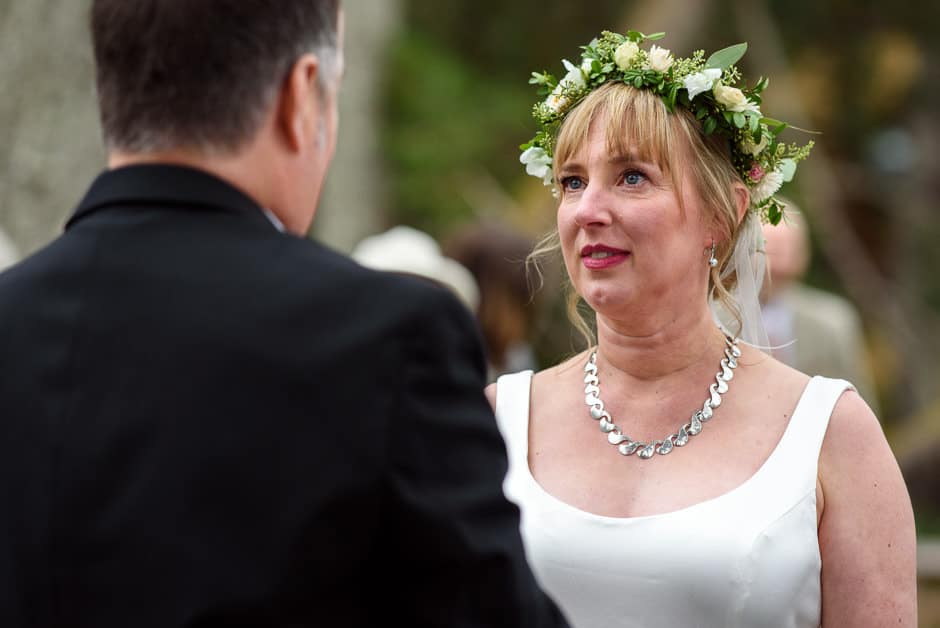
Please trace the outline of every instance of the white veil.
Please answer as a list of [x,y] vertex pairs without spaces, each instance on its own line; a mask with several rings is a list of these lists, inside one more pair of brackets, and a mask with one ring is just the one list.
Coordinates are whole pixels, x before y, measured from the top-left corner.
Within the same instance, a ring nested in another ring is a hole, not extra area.
[[771,349],[769,338],[762,318],[759,296],[765,275],[766,259],[760,218],[756,212],[748,211],[742,224],[734,250],[725,267],[721,270],[720,277],[723,281],[735,273],[738,280],[731,294],[741,319],[740,329],[734,314],[723,304],[715,298],[710,299],[710,306],[714,317],[719,326],[730,336],[737,337],[744,343],[766,351]]

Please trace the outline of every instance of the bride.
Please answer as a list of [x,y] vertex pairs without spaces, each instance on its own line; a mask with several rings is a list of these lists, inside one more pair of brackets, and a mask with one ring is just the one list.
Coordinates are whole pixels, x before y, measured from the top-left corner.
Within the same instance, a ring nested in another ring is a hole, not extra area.
[[[767,345],[757,315],[760,221],[779,222],[784,207],[772,196],[811,149],[778,140],[783,124],[762,116],[759,99],[766,80],[748,89],[735,66],[745,45],[683,59],[648,41],[662,35],[605,33],[586,47],[579,66],[565,61],[568,73],[560,82],[548,74],[532,75],[546,97],[534,110],[541,129],[521,157],[528,171],[552,185],[559,200],[554,248],[561,252],[572,288],[572,314],[580,301],[590,307],[596,334],[587,350],[552,368],[503,376],[488,389],[511,457],[504,490],[520,506],[527,555],[543,587],[556,599],[576,628],[610,626],[853,626],[914,626],[916,622],[915,538],[912,511],[903,479],[876,417],[847,381],[812,377],[789,368],[756,348]],[[594,332],[576,316],[573,322],[587,334]]]

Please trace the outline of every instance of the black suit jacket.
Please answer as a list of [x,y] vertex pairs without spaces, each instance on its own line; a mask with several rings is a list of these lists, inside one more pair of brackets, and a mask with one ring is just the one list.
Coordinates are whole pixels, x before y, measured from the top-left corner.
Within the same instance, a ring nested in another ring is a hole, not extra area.
[[518,529],[518,511],[504,499],[505,450],[483,393],[484,362],[470,315],[446,292],[423,281],[369,271],[313,242],[279,232],[249,197],[206,173],[174,166],[134,166],[104,173],[96,180],[60,239],[0,276],[0,626],[21,627],[386,626],[555,626],[562,622],[526,567]]

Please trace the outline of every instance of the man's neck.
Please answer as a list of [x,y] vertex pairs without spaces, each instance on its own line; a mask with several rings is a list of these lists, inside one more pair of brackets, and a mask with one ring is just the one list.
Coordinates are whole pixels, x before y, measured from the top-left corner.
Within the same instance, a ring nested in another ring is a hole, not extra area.
[[266,170],[256,165],[257,160],[243,153],[229,154],[204,153],[186,150],[168,150],[143,153],[131,153],[119,151],[113,151],[109,154],[108,167],[112,169],[136,165],[153,165],[160,164],[182,166],[204,171],[226,182],[251,198],[274,217],[283,228],[293,232],[306,230],[291,228],[296,221],[279,209],[283,205],[272,191],[271,180],[275,177],[267,175]]

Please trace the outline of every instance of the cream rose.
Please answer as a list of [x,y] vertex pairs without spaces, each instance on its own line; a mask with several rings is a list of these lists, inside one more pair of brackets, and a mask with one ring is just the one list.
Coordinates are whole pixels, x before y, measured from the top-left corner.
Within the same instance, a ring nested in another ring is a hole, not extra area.
[[737,112],[741,112],[750,111],[759,112],[755,104],[748,100],[740,89],[719,84],[714,87],[713,91],[716,101],[724,106],[728,111]]
[[625,71],[630,68],[631,63],[639,52],[639,47],[634,41],[626,41],[617,48],[614,55],[614,60],[616,64],[621,70]]
[[669,50],[655,45],[652,45],[648,54],[649,60],[648,64],[649,68],[655,71],[665,73],[673,65],[673,56]]

